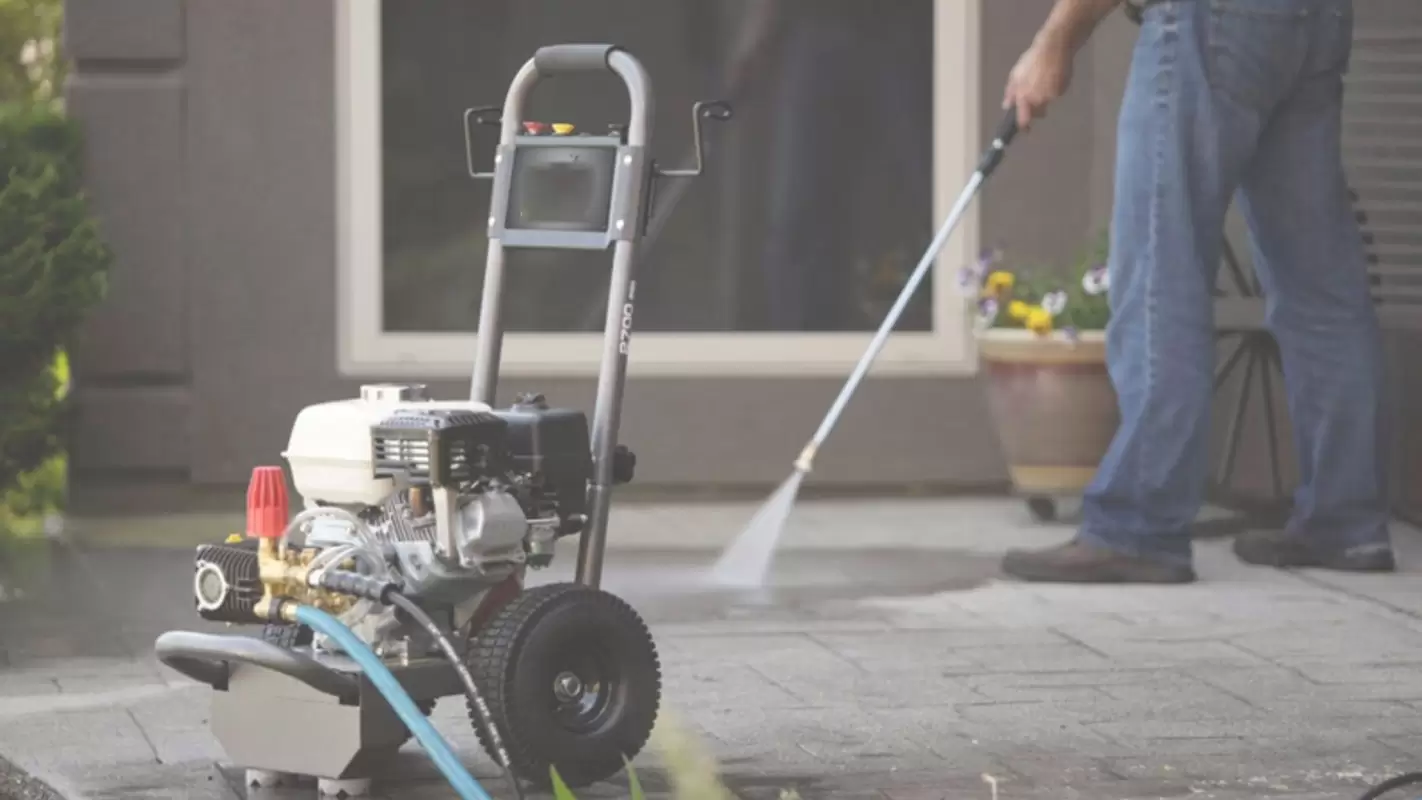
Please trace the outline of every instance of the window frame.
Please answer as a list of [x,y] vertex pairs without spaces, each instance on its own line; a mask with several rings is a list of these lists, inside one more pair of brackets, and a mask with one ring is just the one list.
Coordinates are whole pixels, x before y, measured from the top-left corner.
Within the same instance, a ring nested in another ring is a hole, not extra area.
[[[345,377],[417,377],[425,379],[468,377],[476,349],[474,332],[384,332],[382,322],[383,224],[381,82],[381,0],[333,0],[336,24],[337,324],[338,371]],[[628,376],[842,376],[854,367],[870,343],[873,331],[845,333],[710,332],[634,332],[628,367]],[[934,229],[941,223],[974,170],[980,144],[980,0],[935,0],[933,187]],[[929,332],[894,332],[874,365],[875,375],[965,375],[976,371],[971,315],[955,279],[960,266],[974,260],[980,244],[977,203],[973,203],[934,264],[931,283],[933,326]],[[584,333],[507,332],[504,337],[501,371],[504,375],[596,376],[602,351],[600,331]]]

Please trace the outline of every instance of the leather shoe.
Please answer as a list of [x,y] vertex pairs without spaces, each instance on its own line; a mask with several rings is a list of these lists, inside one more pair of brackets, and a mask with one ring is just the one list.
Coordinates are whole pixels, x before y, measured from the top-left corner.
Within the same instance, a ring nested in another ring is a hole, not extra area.
[[1127,555],[1078,540],[1073,540],[1055,547],[1035,550],[1010,550],[1003,559],[1002,568],[1007,574],[1026,581],[1072,583],[1190,583],[1197,579],[1194,571],[1189,565],[1173,565],[1149,559]]
[[1320,568],[1340,571],[1361,572],[1392,572],[1396,570],[1395,558],[1391,548],[1385,545],[1362,546],[1346,549],[1329,549],[1318,547],[1300,536],[1284,530],[1259,530],[1245,532],[1236,537],[1233,548],[1236,555],[1243,561],[1250,564],[1280,568]]

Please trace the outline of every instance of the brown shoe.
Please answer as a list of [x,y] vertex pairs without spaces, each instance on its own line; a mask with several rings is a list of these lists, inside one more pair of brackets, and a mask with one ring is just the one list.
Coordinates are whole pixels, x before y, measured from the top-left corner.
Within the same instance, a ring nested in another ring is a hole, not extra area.
[[1189,583],[1197,580],[1193,569],[1187,565],[1172,565],[1153,560],[1125,555],[1097,546],[1074,540],[1055,547],[1037,550],[1010,550],[1003,559],[1002,568],[1008,575],[1027,581],[1073,583]]
[[1244,562],[1255,565],[1282,568],[1317,568],[1353,572],[1396,572],[1396,563],[1392,549],[1386,544],[1363,546],[1347,549],[1331,549],[1318,546],[1304,538],[1283,530],[1255,530],[1240,534],[1234,541],[1234,552]]

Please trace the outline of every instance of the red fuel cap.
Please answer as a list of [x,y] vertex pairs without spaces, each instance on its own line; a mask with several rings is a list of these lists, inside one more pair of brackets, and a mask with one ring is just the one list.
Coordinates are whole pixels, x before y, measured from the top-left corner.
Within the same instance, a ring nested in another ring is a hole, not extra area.
[[547,131],[548,126],[547,123],[540,122],[526,121],[523,125],[525,132],[531,135],[540,135]]

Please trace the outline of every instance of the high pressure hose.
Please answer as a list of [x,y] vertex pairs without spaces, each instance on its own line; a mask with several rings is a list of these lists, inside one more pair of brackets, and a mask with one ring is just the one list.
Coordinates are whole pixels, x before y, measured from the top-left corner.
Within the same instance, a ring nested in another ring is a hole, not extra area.
[[1378,800],[1388,793],[1406,786],[1422,784],[1422,772],[1413,772],[1400,775],[1382,782],[1361,796],[1358,800]]
[[[523,800],[522,788],[514,772],[512,763],[491,713],[463,659],[437,624],[417,603],[399,591],[397,585],[390,581],[350,572],[333,570],[328,567],[312,573],[312,583],[328,590],[387,605],[393,605],[403,610],[430,634],[460,678],[466,696],[496,753],[505,777],[518,800]],[[335,639],[345,649],[344,639]]]
[[481,722],[497,755],[505,777],[518,800],[523,800],[523,792],[512,767],[512,763],[491,713],[464,661],[438,626],[421,607],[409,598],[397,591],[388,592],[388,600],[408,614],[431,635],[461,679],[467,699],[478,714]]
[[336,641],[350,658],[354,660],[424,748],[461,800],[493,800],[465,768],[451,748],[416,705],[382,661],[354,632],[329,614],[310,606],[296,605],[295,620]]

